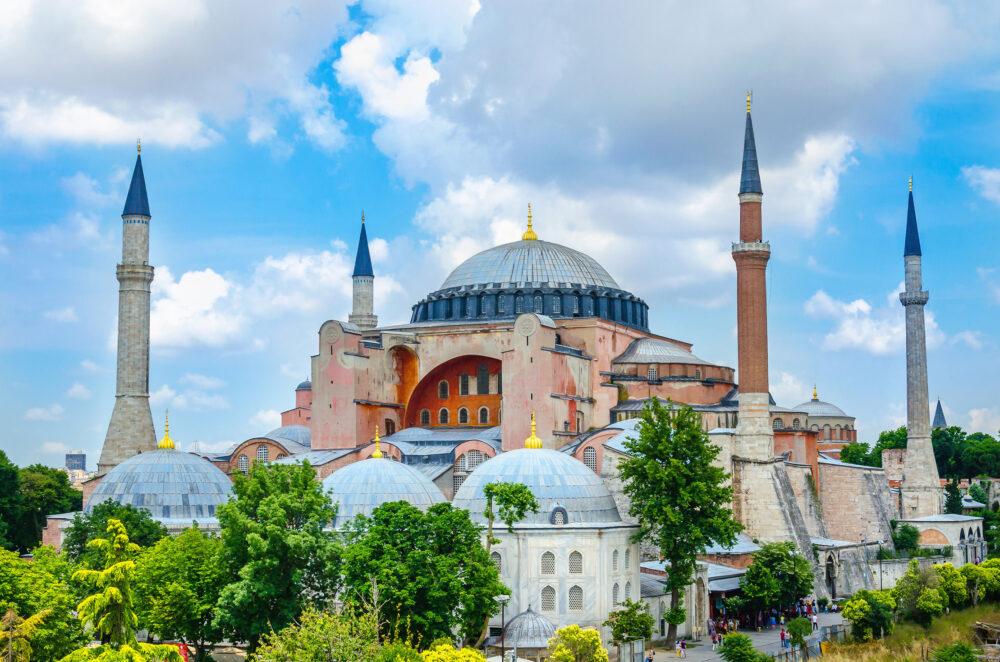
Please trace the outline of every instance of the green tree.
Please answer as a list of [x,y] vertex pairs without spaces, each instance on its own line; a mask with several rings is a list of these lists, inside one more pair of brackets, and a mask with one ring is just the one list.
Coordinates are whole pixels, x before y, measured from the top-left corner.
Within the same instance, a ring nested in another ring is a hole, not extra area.
[[5,662],[29,662],[33,652],[31,641],[44,620],[51,612],[51,610],[43,610],[27,618],[22,618],[12,609],[8,609],[0,620],[0,658]]
[[377,614],[370,610],[344,610],[333,612],[320,611],[308,606],[296,622],[279,631],[265,634],[258,649],[251,657],[251,662],[352,662],[377,659],[381,650],[378,633],[379,625]]
[[668,410],[655,397],[646,404],[636,429],[638,437],[624,441],[629,455],[619,463],[619,470],[630,505],[629,513],[638,521],[639,529],[632,537],[632,541],[653,540],[657,544],[668,568],[667,589],[672,597],[667,637],[669,645],[675,640],[677,624],[683,616],[682,607],[683,589],[691,583],[696,566],[696,557],[712,544],[731,545],[742,527],[733,519],[731,507],[733,491],[727,484],[728,474],[715,463],[721,448],[712,444],[702,426],[701,417],[689,407]]
[[851,442],[842,448],[840,452],[840,460],[846,463],[860,465],[873,466],[873,462],[871,454],[871,450],[868,445],[858,442]]
[[720,655],[725,662],[769,662],[772,658],[764,653],[757,651],[754,647],[752,641],[749,636],[739,633],[732,633],[727,635],[723,639],[723,644],[720,650]]
[[420,658],[421,662],[486,662],[486,658],[478,651],[473,648],[467,648],[457,649],[453,646],[449,644],[440,644],[420,653]]
[[895,430],[884,431],[880,433],[879,437],[871,451],[871,466],[882,467],[882,451],[893,449],[905,449],[907,446],[907,437],[908,435],[906,426],[902,426]]
[[939,590],[941,583],[941,575],[932,568],[921,568],[918,561],[913,559],[906,572],[897,582],[896,586],[892,590],[892,595],[897,601],[901,614],[925,626],[929,625],[933,617],[941,614],[948,603],[946,594]]
[[969,496],[976,501],[989,507],[989,499],[986,490],[978,483],[972,483],[969,490]]
[[945,491],[946,495],[945,504],[945,512],[949,514],[962,514],[963,507],[962,500],[962,496],[958,486],[957,479],[954,479],[946,484]]
[[499,541],[493,537],[494,518],[498,518],[506,525],[509,532],[513,532],[513,525],[522,520],[530,513],[537,513],[539,509],[538,502],[528,487],[522,483],[495,482],[484,485],[484,494],[487,500],[487,505],[483,514],[487,521],[486,548],[488,552],[492,544]]
[[71,486],[66,472],[36,464],[19,470],[19,496],[20,508],[15,529],[12,533],[12,543],[17,550],[23,553],[30,551],[41,542],[42,529],[46,526],[46,517],[51,514],[72,512],[82,509],[82,493]]
[[648,640],[652,637],[654,619],[649,613],[647,604],[626,599],[620,606],[621,608],[611,612],[604,626],[611,628],[612,638],[616,644],[630,643],[637,639]]
[[966,434],[962,429],[956,426],[945,428],[935,428],[932,432],[932,445],[939,474],[943,477],[964,477],[965,469],[961,456],[966,443]]
[[963,642],[948,645],[936,650],[934,653],[933,662],[975,662],[981,659],[982,651],[974,648],[970,644]]
[[102,642],[100,647],[79,649],[65,657],[63,662],[83,662],[89,660],[104,662],[143,662],[147,660],[162,660],[168,662],[181,662],[181,657],[173,647],[138,643],[135,636],[138,623],[134,605],[134,586],[136,570],[135,558],[141,547],[131,542],[124,526],[120,521],[112,519],[108,523],[107,530],[108,538],[96,538],[87,544],[103,556],[104,561],[102,570],[80,569],[73,574],[74,579],[96,590],[77,605],[80,620],[90,625]]
[[1000,477],[1000,443],[992,436],[982,433],[975,433],[967,435],[961,454],[962,476],[970,477],[983,475],[993,477]]
[[795,618],[788,622],[787,627],[787,632],[792,646],[796,646],[804,653],[806,658],[808,658],[808,652],[806,640],[808,636],[812,633],[812,625],[808,618]]
[[230,583],[223,589],[218,602],[213,624],[232,640],[248,642],[250,652],[255,651],[262,635],[271,631],[284,629],[300,615],[307,602],[313,601],[321,603],[331,599],[336,590],[339,573],[339,547],[333,535],[325,529],[334,521],[336,513],[325,494],[313,468],[306,462],[299,464],[253,464],[247,476],[236,473],[233,489],[236,499],[220,506],[217,512],[221,527],[223,569]]
[[608,662],[608,655],[601,642],[600,636],[597,630],[590,628],[581,628],[577,625],[570,625],[557,630],[555,636],[549,640],[548,645],[551,653],[549,658],[550,662]]
[[207,646],[222,640],[222,631],[213,624],[213,609],[226,583],[220,556],[222,540],[210,536],[193,525],[177,536],[164,538],[146,551],[138,561],[136,591],[140,624],[146,629],[164,639],[178,639],[195,647],[197,660],[208,659]]
[[12,529],[20,517],[21,511],[21,499],[18,467],[10,461],[5,452],[0,449],[0,546],[11,549],[12,543],[9,537]]
[[918,544],[920,532],[915,526],[905,523],[899,524],[894,522],[894,526],[892,535],[893,543],[897,551],[907,553],[911,553],[918,548]]
[[857,642],[871,641],[876,637],[892,634],[895,622],[894,615],[897,602],[889,591],[874,591],[863,589],[856,592],[843,608],[843,617],[851,623],[851,636]]
[[939,588],[947,599],[947,606],[952,609],[960,608],[968,602],[969,597],[966,577],[961,574],[951,563],[944,563],[933,566],[933,570],[937,573],[939,580]]
[[440,637],[452,638],[455,630],[465,639],[477,637],[485,619],[497,609],[494,597],[509,592],[499,580],[498,571],[481,543],[481,528],[472,522],[467,512],[445,503],[434,505],[425,512],[403,501],[382,504],[368,517],[361,515],[347,525],[342,569],[345,591],[369,602],[375,600],[374,589],[378,591],[377,598],[385,603],[383,632],[408,631],[416,643],[424,645]]
[[103,560],[101,553],[94,547],[88,547],[91,541],[106,535],[109,521],[113,519],[122,523],[128,532],[132,532],[130,540],[141,547],[149,547],[168,535],[166,528],[159,522],[153,519],[148,510],[130,505],[123,505],[109,499],[104,502],[96,505],[88,512],[75,514],[73,522],[67,529],[63,538],[62,549],[72,562],[80,562],[89,567],[98,567]]
[[777,604],[782,605],[789,605],[812,592],[814,576],[810,562],[804,557],[797,553],[794,543],[790,542],[766,543],[758,552],[754,553],[754,559],[752,567],[759,565],[768,570],[778,585]]
[[740,582],[741,594],[741,602],[756,611],[766,610],[778,604],[781,591],[777,581],[769,568],[763,564],[755,563],[748,567]]

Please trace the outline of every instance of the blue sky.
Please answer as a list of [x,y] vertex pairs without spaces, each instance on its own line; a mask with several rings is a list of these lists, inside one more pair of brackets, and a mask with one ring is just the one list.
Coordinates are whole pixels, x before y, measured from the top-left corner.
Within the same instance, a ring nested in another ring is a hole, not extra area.
[[531,201],[538,235],[591,253],[627,288],[647,299],[655,332],[693,342],[698,356],[736,366],[734,272],[728,244],[737,237],[737,199],[745,89],[754,90],[754,119],[763,180],[765,236],[772,244],[768,294],[772,392],[785,406],[804,401],[816,383],[821,396],[855,416],[864,441],[906,420],[900,285],[907,177],[913,174],[928,303],[930,398],[941,397],[950,422],[996,434],[1000,424],[995,382],[1000,373],[1000,269],[995,250],[1000,238],[1000,9],[953,2],[848,2],[818,10],[795,3],[735,3],[724,15],[687,3],[392,2],[280,1],[253,3],[199,0],[142,3],[123,14],[117,4],[22,1],[0,23],[0,447],[17,462],[59,464],[66,449],[84,448],[94,466],[113,404],[120,213],[140,135],[152,215],[153,310],[152,405],[159,434],[165,407],[171,409],[172,435],[184,447],[218,448],[272,428],[307,372],[321,322],[346,317],[359,216],[365,210],[376,273],[376,311],[382,322],[406,321],[411,306],[473,252],[518,237]]

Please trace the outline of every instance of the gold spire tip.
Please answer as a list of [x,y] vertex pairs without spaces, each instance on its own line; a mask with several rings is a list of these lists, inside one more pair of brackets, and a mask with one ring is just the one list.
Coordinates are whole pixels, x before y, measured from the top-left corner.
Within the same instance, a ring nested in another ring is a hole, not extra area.
[[912,176],[910,176],[908,182],[909,193],[910,192],[912,192]]
[[751,91],[747,91],[746,99],[747,109],[747,110],[748,115],[751,111],[751,101],[752,95]]
[[818,400],[818,395],[816,386],[814,384],[813,398],[814,400]]
[[536,434],[536,424],[534,411],[531,415],[531,434],[525,441],[525,448],[530,449],[541,449],[543,446],[541,439],[538,438]]
[[365,214],[363,209],[362,214],[362,224],[366,223],[365,222]]
[[529,241],[538,240],[538,236],[534,231],[532,225],[532,218],[531,205],[529,202],[528,207],[528,219],[527,230],[522,236],[522,241]]
[[175,444],[169,435],[169,413],[167,409],[165,416],[165,432],[164,436],[160,441],[158,445],[158,449],[175,449]]
[[137,153],[140,154],[141,154],[141,138],[137,138]]
[[375,444],[375,450],[372,454],[371,458],[382,458],[383,455],[380,449],[380,444],[379,429],[377,424],[375,427],[375,436],[374,440]]

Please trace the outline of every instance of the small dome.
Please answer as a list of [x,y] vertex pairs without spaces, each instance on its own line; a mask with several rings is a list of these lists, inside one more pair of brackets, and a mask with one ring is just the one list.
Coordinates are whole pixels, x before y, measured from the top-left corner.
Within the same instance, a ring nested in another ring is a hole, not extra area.
[[815,398],[811,400],[800,404],[792,408],[796,411],[801,411],[806,413],[811,417],[816,417],[825,418],[829,417],[852,418],[838,407],[830,403]]
[[485,524],[483,513],[486,507],[485,485],[495,482],[517,482],[527,485],[539,503],[539,512],[527,516],[519,525],[553,524],[556,511],[561,511],[567,524],[619,523],[621,519],[613,498],[597,474],[577,459],[555,450],[525,448],[502,453],[480,465],[466,479],[455,496],[453,504],[470,512],[471,520]]
[[306,380],[297,385],[295,391],[311,390],[311,380]]
[[509,284],[548,283],[572,283],[584,286],[609,288],[619,290],[619,286],[606,270],[593,258],[576,250],[554,243],[536,240],[523,240],[490,248],[471,257],[457,267],[442,284],[441,290],[458,287],[499,283],[503,286]]
[[291,441],[306,447],[311,447],[311,435],[309,427],[301,425],[290,425],[277,428],[263,435],[265,438],[269,438],[276,441],[285,440]]
[[665,340],[650,338],[638,338],[631,343],[621,355],[611,361],[616,364],[626,363],[639,364],[682,364],[715,365],[696,356],[682,346]]
[[551,621],[544,616],[533,611],[529,605],[527,609],[514,617],[507,626],[504,632],[505,645],[515,648],[530,649],[543,649],[548,647],[549,640],[555,637],[555,628]]
[[323,480],[323,488],[330,496],[332,502],[339,505],[338,514],[334,527],[339,528],[359,514],[370,515],[374,509],[385,503],[403,500],[422,510],[446,501],[442,492],[432,481],[419,471],[409,466],[387,458],[370,458],[359,462],[350,464],[336,471]]
[[144,508],[157,520],[181,520],[185,522],[215,520],[217,507],[228,501],[232,493],[232,482],[223,472],[206,459],[190,453],[169,449],[162,449],[133,456],[115,467],[105,475],[89,498],[85,512],[90,512],[94,506],[110,499],[121,504]]

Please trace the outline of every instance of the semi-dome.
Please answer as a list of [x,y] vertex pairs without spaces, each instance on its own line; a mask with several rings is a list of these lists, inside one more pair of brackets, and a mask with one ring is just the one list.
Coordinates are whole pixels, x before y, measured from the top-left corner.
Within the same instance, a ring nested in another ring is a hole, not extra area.
[[523,240],[490,248],[471,257],[454,269],[439,289],[492,284],[523,286],[538,284],[555,286],[561,284],[620,289],[615,280],[594,258],[568,247],[559,244],[537,240]]
[[486,507],[485,485],[496,482],[518,482],[526,485],[538,501],[540,512],[528,516],[515,526],[527,526],[543,524],[589,524],[618,523],[622,521],[612,496],[597,474],[577,459],[558,451],[538,448],[525,448],[502,453],[480,465],[465,480],[455,496],[453,505],[467,510],[472,520],[483,524],[487,522],[483,514]]
[[274,429],[262,436],[279,442],[283,440],[291,441],[307,448],[311,446],[311,434],[309,426],[299,425],[287,425]]
[[444,495],[436,485],[420,471],[399,462],[381,457],[373,457],[368,459],[350,464],[336,471],[323,480],[323,491],[328,493],[333,503],[339,506],[334,528],[339,528],[359,514],[370,515],[374,509],[385,503],[403,500],[424,511],[433,505],[446,502]]
[[98,504],[110,499],[123,505],[130,505],[148,510],[154,519],[164,522],[172,521],[189,525],[194,520],[203,523],[215,520],[217,508],[228,501],[232,493],[232,483],[226,474],[206,459],[196,455],[166,447],[161,443],[161,449],[131,457],[115,467],[105,475],[89,498],[85,511],[89,512]]
[[818,395],[814,388],[813,398],[794,407],[794,411],[801,411],[807,413],[808,416],[813,417],[827,418],[829,417],[852,418],[836,405],[818,399]]

